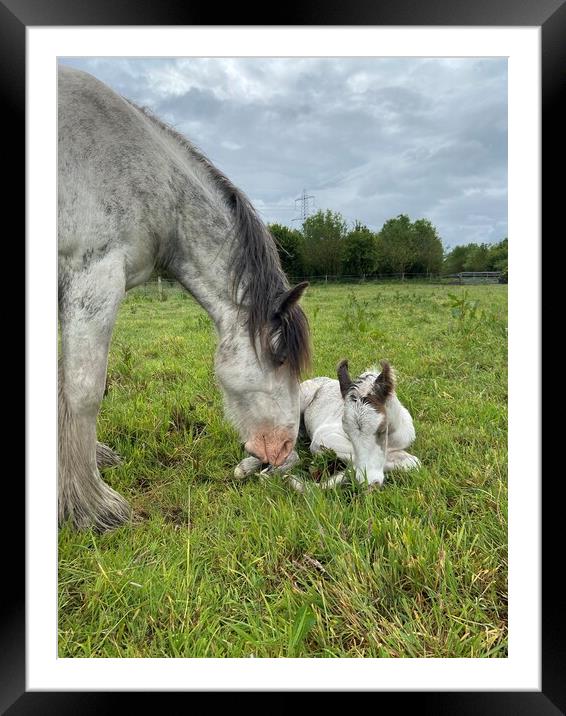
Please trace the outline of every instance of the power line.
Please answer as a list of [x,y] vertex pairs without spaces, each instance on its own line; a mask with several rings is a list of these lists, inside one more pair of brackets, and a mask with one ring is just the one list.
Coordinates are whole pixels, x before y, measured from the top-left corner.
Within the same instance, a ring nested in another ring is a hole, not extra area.
[[[309,210],[314,207],[314,195],[308,195],[306,189],[303,189],[302,195],[299,198],[295,199],[295,211],[297,208],[297,202],[300,202],[299,209],[300,213],[300,217],[296,217],[291,221],[299,221],[304,222],[308,218],[309,214]],[[312,200],[312,205],[310,201],[310,200]]]

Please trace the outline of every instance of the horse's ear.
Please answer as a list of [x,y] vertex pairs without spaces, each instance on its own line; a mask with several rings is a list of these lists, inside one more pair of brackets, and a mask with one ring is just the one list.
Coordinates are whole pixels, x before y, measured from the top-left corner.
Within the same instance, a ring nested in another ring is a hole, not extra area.
[[393,371],[390,365],[386,360],[379,361],[383,370],[375,380],[372,392],[383,402],[392,394],[395,386],[395,380]]
[[337,375],[340,386],[341,394],[344,399],[352,384],[352,381],[349,374],[348,365],[348,361],[344,358],[337,367]]
[[300,283],[284,292],[278,299],[275,313],[280,315],[285,313],[294,305],[299,301],[307,287],[309,286],[309,283],[305,281]]

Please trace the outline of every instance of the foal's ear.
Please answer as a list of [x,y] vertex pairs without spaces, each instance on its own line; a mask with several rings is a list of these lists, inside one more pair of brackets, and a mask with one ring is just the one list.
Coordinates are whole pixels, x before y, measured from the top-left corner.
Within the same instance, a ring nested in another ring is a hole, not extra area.
[[393,371],[389,363],[384,360],[380,362],[382,370],[378,377],[375,380],[372,391],[383,403],[392,394],[395,386],[395,381]]
[[275,311],[275,315],[280,315],[285,313],[294,305],[299,301],[307,287],[309,286],[309,283],[305,281],[300,283],[284,292],[278,299]]
[[344,358],[337,367],[337,376],[339,381],[341,394],[344,399],[346,395],[352,384],[348,369],[348,361]]

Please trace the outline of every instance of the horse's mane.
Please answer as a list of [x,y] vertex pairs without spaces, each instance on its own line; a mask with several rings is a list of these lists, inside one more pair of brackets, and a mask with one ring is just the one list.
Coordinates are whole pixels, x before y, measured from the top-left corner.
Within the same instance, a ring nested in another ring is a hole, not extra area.
[[150,110],[127,100],[133,106],[159,127],[175,139],[192,158],[205,168],[211,179],[221,191],[234,218],[234,239],[232,246],[231,266],[233,295],[240,309],[248,311],[247,324],[251,343],[255,348],[255,338],[259,335],[261,345],[276,365],[287,361],[293,374],[299,376],[310,364],[310,346],[308,321],[301,307],[297,304],[291,305],[283,316],[277,313],[278,300],[290,287],[281,266],[274,238],[260,218],[247,197],[199,150],[185,137],[160,119]]

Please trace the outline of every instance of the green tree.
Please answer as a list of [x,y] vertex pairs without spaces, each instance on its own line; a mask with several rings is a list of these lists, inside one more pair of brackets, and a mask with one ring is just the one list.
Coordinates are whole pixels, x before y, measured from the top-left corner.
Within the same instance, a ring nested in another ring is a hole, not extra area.
[[449,274],[459,273],[464,271],[464,265],[468,257],[469,245],[460,245],[455,247],[447,253],[444,259],[443,269],[444,273]]
[[464,265],[464,271],[484,271],[488,270],[489,260],[489,247],[486,243],[478,245],[476,244],[470,244],[467,256]]
[[412,239],[413,258],[411,270],[416,273],[440,273],[442,267],[443,255],[443,247],[436,228],[429,220],[424,218],[415,221],[412,225],[412,230],[413,234]]
[[403,214],[385,222],[379,234],[379,256],[384,268],[389,271],[401,274],[401,278],[404,279],[407,269],[411,265],[414,253],[413,244],[413,234],[411,221],[407,215]]
[[346,274],[359,276],[372,273],[377,269],[378,253],[377,236],[366,226],[356,221],[354,228],[349,232],[345,238],[343,260],[343,270]]
[[507,271],[508,267],[508,240],[507,237],[498,243],[490,246],[488,254],[488,270],[499,271]]
[[271,224],[267,226],[275,240],[283,269],[288,276],[293,277],[303,276],[305,273],[304,248],[304,238],[301,232],[283,225],[277,224]]
[[492,245],[471,243],[454,247],[451,251],[447,253],[444,259],[444,272],[450,274],[465,271],[507,271],[508,255],[508,239],[506,238],[500,242]]
[[341,275],[345,240],[347,229],[346,221],[340,213],[328,210],[318,212],[312,216],[308,217],[303,224],[303,232],[305,244],[305,261],[307,272],[316,275]]

